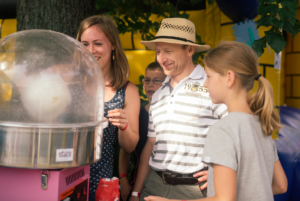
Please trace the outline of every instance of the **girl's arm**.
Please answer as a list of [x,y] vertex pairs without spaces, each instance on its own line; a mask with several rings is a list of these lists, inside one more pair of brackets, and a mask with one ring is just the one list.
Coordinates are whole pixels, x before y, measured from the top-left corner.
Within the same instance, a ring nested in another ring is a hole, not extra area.
[[[208,197],[210,198],[191,200],[194,201],[235,201],[236,199],[236,190],[237,186],[236,179],[236,171],[230,168],[223,166],[215,164],[214,165],[214,182],[215,192],[217,194],[213,197]],[[153,196],[150,196],[144,199],[147,201],[169,201],[169,199],[162,198]],[[170,200],[173,201],[182,201],[180,200]]]
[[[130,161],[130,154],[126,153],[122,148],[120,148],[119,159],[119,175],[126,174],[128,173],[128,168]],[[121,196],[122,200],[126,201],[128,196],[129,196],[130,192],[132,188],[128,180],[127,176],[119,179],[119,180],[121,187]]]
[[[130,153],[134,150],[138,142],[139,138],[139,118],[140,104],[140,100],[137,88],[133,83],[129,82],[126,89],[125,94],[125,102],[124,109],[116,109],[108,111],[108,117],[110,122],[119,128],[118,137],[118,139],[120,146],[125,152]],[[128,126],[127,124],[128,121]]]
[[274,164],[273,179],[272,183],[272,187],[273,193],[274,195],[279,194],[285,193],[287,191],[287,187],[288,185],[286,176],[284,171],[279,160],[277,160]]

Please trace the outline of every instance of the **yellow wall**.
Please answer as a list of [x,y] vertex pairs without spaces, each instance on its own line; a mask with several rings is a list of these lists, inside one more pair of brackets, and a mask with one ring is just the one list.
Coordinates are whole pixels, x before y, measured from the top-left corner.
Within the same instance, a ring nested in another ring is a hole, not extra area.
[[[300,55],[300,34],[297,34],[292,40],[292,35],[288,33],[287,38],[287,44],[285,50],[286,61],[285,62],[285,80],[286,78],[285,87],[285,102],[288,106],[295,107],[300,109]],[[297,19],[300,20],[300,10],[298,6],[297,17]]]

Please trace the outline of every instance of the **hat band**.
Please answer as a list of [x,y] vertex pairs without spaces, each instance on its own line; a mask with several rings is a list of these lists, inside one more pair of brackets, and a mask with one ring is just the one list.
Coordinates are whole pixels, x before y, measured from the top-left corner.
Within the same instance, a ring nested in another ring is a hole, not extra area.
[[157,36],[153,39],[163,38],[170,39],[180,40],[186,42],[194,43],[195,45],[195,42],[188,40],[184,38],[169,36]]

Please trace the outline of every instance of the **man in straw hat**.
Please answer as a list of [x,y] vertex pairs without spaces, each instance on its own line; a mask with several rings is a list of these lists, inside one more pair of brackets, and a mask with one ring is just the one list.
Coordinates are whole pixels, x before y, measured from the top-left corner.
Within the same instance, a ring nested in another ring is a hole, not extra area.
[[214,105],[209,96],[207,89],[202,86],[207,76],[204,70],[200,65],[194,66],[192,59],[192,55],[196,52],[207,51],[210,47],[207,45],[200,45],[195,43],[195,38],[196,32],[194,24],[189,20],[181,18],[167,18],[163,20],[154,40],[150,41],[142,41],[141,43],[152,50],[156,51],[157,56],[157,60],[163,68],[167,77],[160,88],[153,94],[149,112],[149,116],[148,139],[142,153],[137,177],[130,200],[142,200],[149,195],[154,195],[174,199],[193,199],[206,197],[207,168],[201,161],[207,130],[212,125],[227,113],[227,109],[225,105]]

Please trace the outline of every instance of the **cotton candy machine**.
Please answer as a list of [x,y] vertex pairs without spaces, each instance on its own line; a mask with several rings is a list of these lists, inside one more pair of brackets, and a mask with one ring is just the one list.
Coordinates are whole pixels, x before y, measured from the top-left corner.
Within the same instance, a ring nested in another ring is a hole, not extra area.
[[[89,165],[99,160],[101,156],[103,137],[103,130],[107,125],[107,120],[103,117],[104,111],[104,83],[101,70],[95,58],[81,43],[66,35],[52,31],[40,30],[30,30],[18,32],[0,39],[0,167],[0,199],[7,200],[21,199],[15,195],[8,189],[16,189],[18,184],[23,183],[21,188],[25,188],[24,183],[32,184],[37,183],[40,188],[35,190],[29,190],[36,196],[38,191],[48,192],[50,183],[55,186],[59,186],[57,199],[48,196],[38,197],[22,197],[22,200],[60,200],[68,199],[72,200],[86,200],[87,196],[74,199],[68,195],[72,194],[68,190],[80,184],[80,189],[74,192],[78,198],[78,193],[86,195],[88,190]],[[5,177],[15,186],[8,186],[8,181],[4,182]],[[33,181],[29,178],[38,178],[38,181]],[[49,182],[52,174],[53,181]],[[13,177],[18,174],[18,178]],[[63,192],[66,196],[62,196]]]

